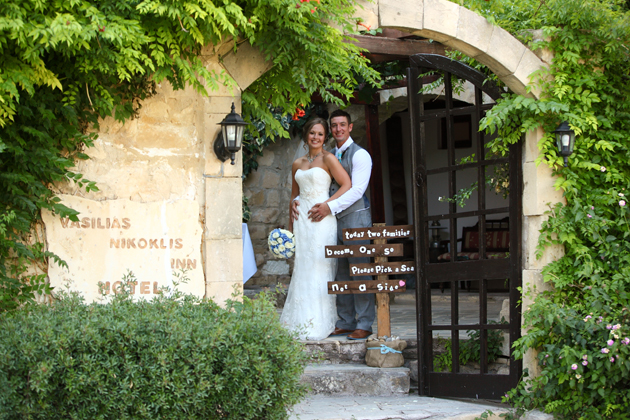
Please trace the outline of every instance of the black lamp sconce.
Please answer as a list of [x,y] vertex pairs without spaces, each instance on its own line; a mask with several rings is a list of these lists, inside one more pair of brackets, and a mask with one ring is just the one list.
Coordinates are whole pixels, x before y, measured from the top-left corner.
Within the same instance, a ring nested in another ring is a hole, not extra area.
[[244,128],[247,124],[240,115],[235,112],[235,106],[232,102],[231,111],[223,120],[220,124],[221,126],[221,130],[214,141],[213,148],[218,159],[224,162],[229,158],[231,159],[231,164],[235,166],[235,155],[241,148]]
[[556,144],[559,151],[560,156],[564,157],[564,166],[567,167],[568,165],[568,157],[573,153],[574,149],[575,137],[575,133],[569,126],[568,121],[563,121],[554,132],[556,139]]

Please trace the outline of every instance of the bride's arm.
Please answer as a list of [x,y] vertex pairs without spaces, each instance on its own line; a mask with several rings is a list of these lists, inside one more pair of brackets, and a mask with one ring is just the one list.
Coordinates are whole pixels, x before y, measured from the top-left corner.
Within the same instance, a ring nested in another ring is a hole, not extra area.
[[335,194],[325,201],[326,203],[333,200],[338,198],[350,189],[352,185],[350,177],[346,171],[343,168],[340,163],[335,156],[331,153],[327,153],[324,157],[324,162],[327,166],[336,182],[340,185],[339,189]]
[[297,159],[292,166],[292,184],[291,195],[289,203],[289,219],[288,230],[293,232],[293,223],[294,221],[291,213],[294,199],[299,195],[299,186],[295,180],[295,173],[299,167],[299,163]]

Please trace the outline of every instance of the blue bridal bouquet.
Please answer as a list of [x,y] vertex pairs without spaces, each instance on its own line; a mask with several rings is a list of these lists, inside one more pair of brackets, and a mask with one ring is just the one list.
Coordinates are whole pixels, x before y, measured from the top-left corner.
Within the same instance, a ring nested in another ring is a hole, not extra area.
[[295,252],[295,239],[293,233],[284,229],[277,228],[272,230],[268,238],[268,242],[269,248],[276,258],[282,258],[287,259],[292,257]]

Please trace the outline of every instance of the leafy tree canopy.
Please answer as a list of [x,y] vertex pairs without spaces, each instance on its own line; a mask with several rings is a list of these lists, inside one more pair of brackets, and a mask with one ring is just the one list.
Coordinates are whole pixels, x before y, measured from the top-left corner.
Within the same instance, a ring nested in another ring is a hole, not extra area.
[[71,171],[77,159],[87,159],[85,148],[91,146],[97,135],[87,127],[98,127],[98,119],[111,115],[121,121],[132,118],[143,100],[152,95],[156,83],[167,79],[176,90],[190,85],[204,95],[229,80],[225,74],[215,73],[205,68],[199,56],[202,47],[233,39],[256,46],[274,66],[242,94],[245,118],[255,116],[266,123],[268,132],[287,133],[272,113],[277,109],[291,111],[308,102],[313,92],[319,91],[326,100],[341,103],[327,91],[331,88],[347,96],[353,92],[356,74],[374,83],[377,73],[367,67],[365,60],[353,44],[344,42],[346,37],[336,27],[352,31],[353,3],[347,0],[221,0],[214,2],[199,0],[0,0],[0,202],[0,232],[0,308],[17,304],[16,295],[23,301],[32,296],[30,286],[40,291],[43,277],[32,278],[26,284],[18,280],[27,262],[50,256],[29,235],[41,209],[50,209],[64,216],[76,217],[75,212],[59,203],[53,192],[54,183],[68,179],[89,191],[97,186]]

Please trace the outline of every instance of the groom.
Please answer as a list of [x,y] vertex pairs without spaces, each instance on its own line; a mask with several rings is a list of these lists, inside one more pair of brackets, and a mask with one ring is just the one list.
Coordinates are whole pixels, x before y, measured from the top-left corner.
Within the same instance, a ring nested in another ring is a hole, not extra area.
[[[336,142],[336,147],[333,151],[352,180],[352,186],[350,190],[337,199],[329,202],[316,204],[309,211],[309,218],[315,222],[321,221],[325,217],[332,213],[337,217],[337,228],[338,244],[369,244],[371,241],[343,241],[342,229],[372,227],[371,215],[368,201],[365,194],[371,176],[372,161],[368,152],[354,142],[350,136],[353,126],[350,115],[342,110],[335,110],[330,117],[330,127],[332,135]],[[374,294],[337,294],[337,310],[339,318],[334,331],[331,335],[348,335],[348,339],[359,340],[365,339],[372,333],[372,327],[375,317],[375,299]],[[340,258],[335,281],[370,280],[370,276],[349,277],[349,262],[347,258]],[[352,263],[370,263],[370,258],[354,258]],[[329,191],[331,196],[340,188],[334,180]]]

